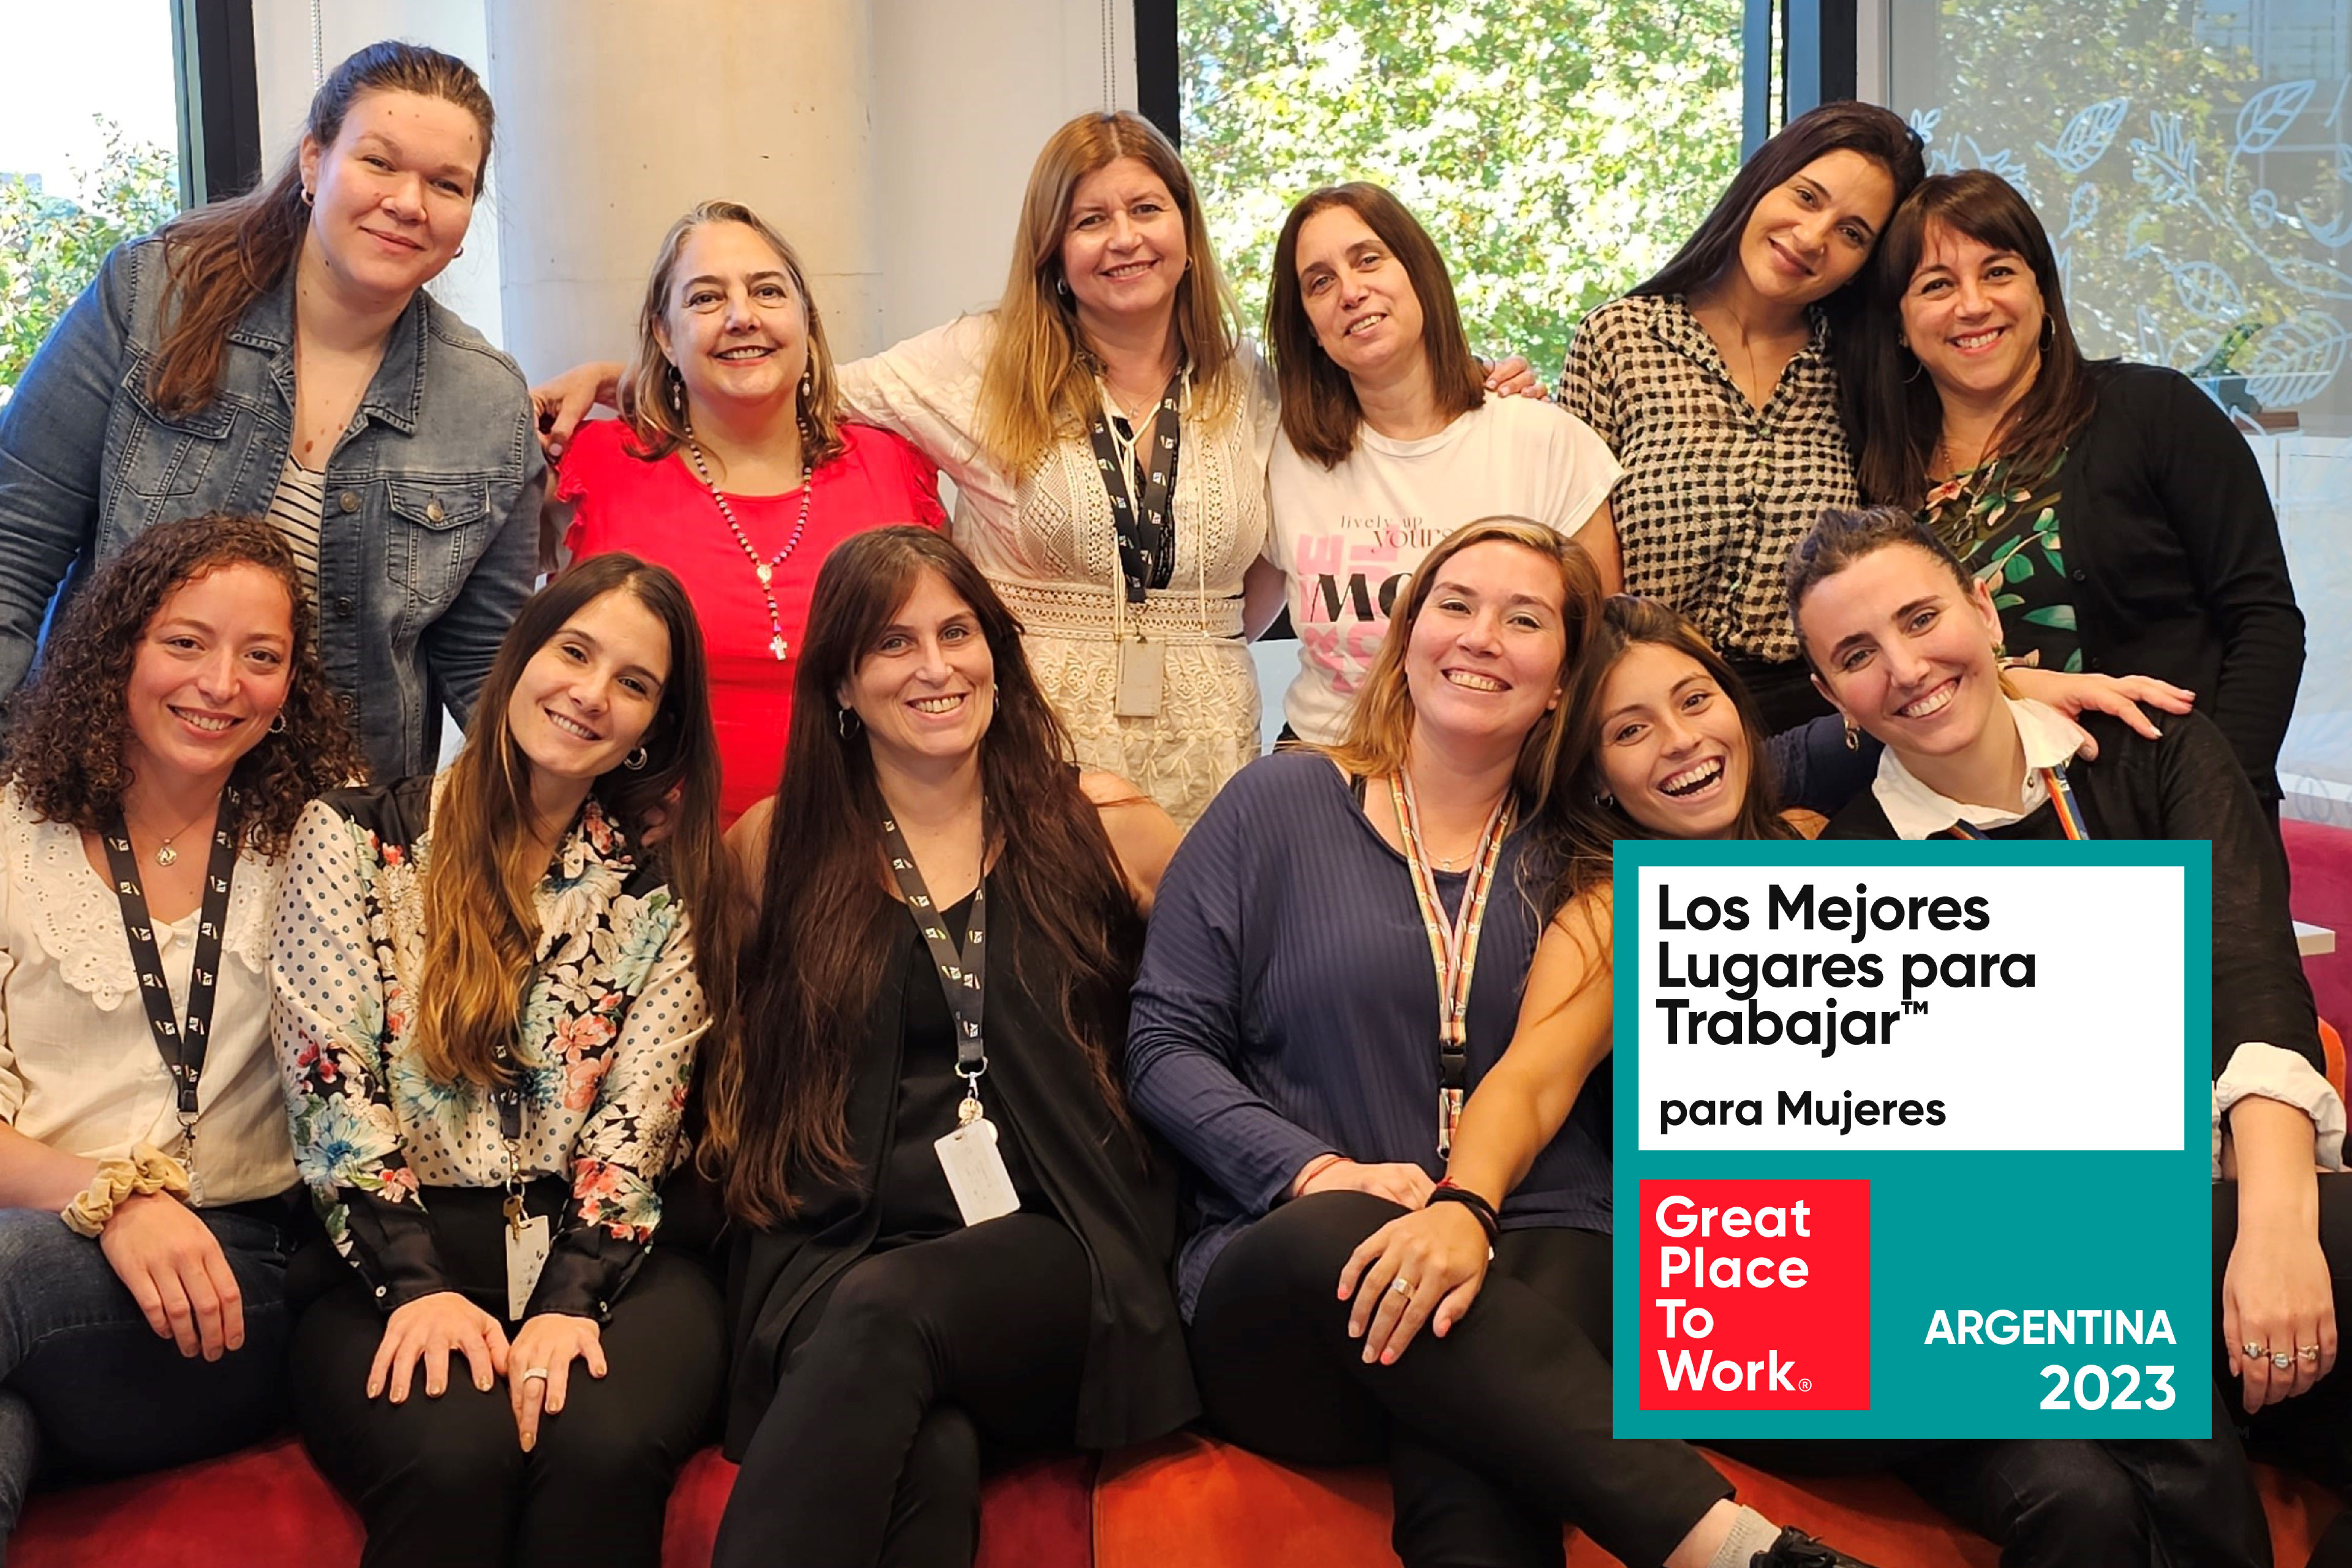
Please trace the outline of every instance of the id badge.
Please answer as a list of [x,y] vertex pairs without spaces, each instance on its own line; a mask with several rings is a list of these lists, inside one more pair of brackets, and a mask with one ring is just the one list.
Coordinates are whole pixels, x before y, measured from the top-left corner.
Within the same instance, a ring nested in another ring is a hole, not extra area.
[[1115,716],[1125,718],[1146,718],[1158,716],[1161,707],[1166,648],[1163,642],[1122,638],[1118,644],[1118,682]]
[[523,1217],[519,1223],[503,1225],[509,1322],[522,1320],[551,1250],[550,1220],[544,1215]]
[[934,1146],[964,1224],[971,1226],[1020,1211],[1020,1204],[998,1146],[997,1130],[983,1117],[974,1121],[935,1141]]

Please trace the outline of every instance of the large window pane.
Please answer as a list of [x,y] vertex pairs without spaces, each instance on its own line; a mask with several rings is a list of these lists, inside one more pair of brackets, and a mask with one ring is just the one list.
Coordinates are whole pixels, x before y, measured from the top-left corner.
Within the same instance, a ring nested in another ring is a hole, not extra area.
[[10,67],[0,92],[0,403],[6,397],[55,319],[88,282],[111,245],[155,226],[178,207],[177,91],[170,8],[165,0],[76,0],[72,5],[15,7],[9,24]]

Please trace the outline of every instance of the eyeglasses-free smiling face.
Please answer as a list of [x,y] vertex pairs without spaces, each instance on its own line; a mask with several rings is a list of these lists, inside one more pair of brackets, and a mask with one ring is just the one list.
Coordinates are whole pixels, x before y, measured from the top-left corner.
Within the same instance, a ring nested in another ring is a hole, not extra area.
[[1940,558],[1910,544],[1893,544],[1874,551],[1814,585],[1799,607],[1801,632],[1816,670],[1815,686],[1853,722],[1902,754],[1932,758],[1957,755],[1982,736],[2000,697],[1995,647],[2000,636],[1999,619],[1982,583],[1963,589]]
[[1866,261],[1895,207],[1895,182],[1884,165],[1859,153],[1842,147],[1811,162],[1780,184],[1766,192],[1750,214],[1736,253],[1748,285],[1760,300],[1800,308],[1822,300],[1853,278]]
[[588,602],[530,658],[517,682],[506,713],[510,733],[530,764],[533,793],[545,815],[567,822],[593,780],[620,764],[641,743],[657,715],[671,664],[669,636],[664,622],[630,592],[616,587]]
[[1186,270],[1188,256],[1184,219],[1175,198],[1160,177],[1141,159],[1123,156],[1079,179],[1073,192],[1060,250],[1063,273],[1085,326],[1088,318],[1147,319],[1172,309],[1176,290]]
[[877,760],[903,767],[957,759],[975,751],[994,712],[995,691],[993,658],[975,613],[938,572],[926,569],[836,693],[836,700],[862,721]]
[[706,406],[723,402],[751,404],[794,395],[808,363],[808,321],[805,301],[795,288],[788,264],[751,226],[720,221],[701,224],[688,234],[672,268],[666,305],[655,335],[696,404]]
[[123,761],[135,777],[157,769],[192,778],[226,777],[240,758],[260,742],[289,695],[293,640],[291,600],[281,579],[259,564],[238,562],[184,583],[163,601],[142,635],[124,690],[128,731]]
[[1736,705],[1698,660],[1677,649],[1656,643],[1638,642],[1629,645],[1601,687],[1597,766],[1605,787],[1633,821],[1661,836],[1680,838],[1717,837],[1733,830],[1747,795],[1751,762],[1748,739]]
[[465,240],[472,218],[483,144],[480,129],[470,111],[444,99],[398,90],[372,90],[353,99],[332,145],[323,146],[306,137],[299,151],[303,185],[312,195],[310,237],[337,286],[385,303],[404,299],[443,271]]
[[1944,224],[1930,221],[1924,233],[1920,261],[1905,289],[1900,306],[1904,340],[1943,395],[2004,409],[2031,386],[2040,368],[2042,331],[2047,313],[2040,285],[2031,266],[2016,253],[1994,248]]
[[1304,220],[1297,235],[1296,262],[1302,302],[1318,342],[1332,361],[1352,376],[1376,374],[1425,358],[1423,309],[1406,268],[1356,209],[1342,203],[1324,207]]
[[1494,740],[1517,744],[1559,700],[1565,652],[1564,593],[1558,563],[1524,546],[1503,540],[1489,540],[1460,549],[1433,568],[1437,575],[1412,626],[1403,663],[1413,708],[1415,736],[1460,741]]

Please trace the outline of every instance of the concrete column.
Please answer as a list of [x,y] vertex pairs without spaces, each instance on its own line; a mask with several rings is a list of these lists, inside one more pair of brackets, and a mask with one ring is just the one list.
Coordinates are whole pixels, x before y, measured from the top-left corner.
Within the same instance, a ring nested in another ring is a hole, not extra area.
[[626,356],[654,249],[671,221],[701,199],[744,203],[781,230],[802,254],[836,353],[848,357],[879,345],[880,278],[871,112],[873,43],[866,0],[487,0],[490,87],[500,115],[496,168],[506,347],[535,379],[587,358]]

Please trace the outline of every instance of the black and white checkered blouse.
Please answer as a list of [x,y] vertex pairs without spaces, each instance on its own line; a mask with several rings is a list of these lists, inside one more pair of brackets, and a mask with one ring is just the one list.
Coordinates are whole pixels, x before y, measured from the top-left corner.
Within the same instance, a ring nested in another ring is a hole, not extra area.
[[1801,654],[1784,607],[1781,571],[1788,552],[1825,507],[1858,504],[1853,461],[1837,410],[1837,381],[1826,353],[1827,328],[1816,314],[1811,339],[1791,360],[1760,415],[1737,387],[1712,338],[1677,295],[1618,299],[1589,314],[1575,334],[1560,384],[1561,400],[1607,441],[1626,470],[1611,497],[1628,592],[1658,597],[1681,611],[1726,655],[1780,662]]

